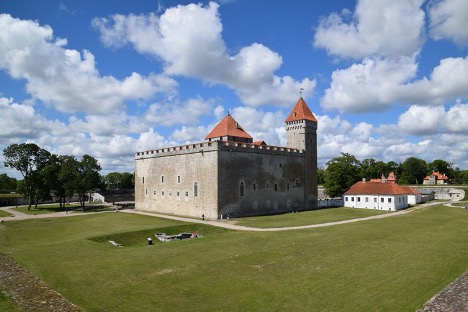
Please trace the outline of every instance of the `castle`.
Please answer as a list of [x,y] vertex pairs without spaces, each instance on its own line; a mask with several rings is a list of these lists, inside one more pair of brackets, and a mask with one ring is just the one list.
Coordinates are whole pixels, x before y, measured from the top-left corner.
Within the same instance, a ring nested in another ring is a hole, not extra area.
[[205,142],[165,148],[135,153],[135,209],[145,211],[208,219],[217,219],[229,216],[234,217],[272,214],[302,210],[310,210],[317,207],[317,120],[301,96],[285,121],[287,136],[287,147],[271,146],[262,141],[254,142],[251,136],[228,113],[205,138]]

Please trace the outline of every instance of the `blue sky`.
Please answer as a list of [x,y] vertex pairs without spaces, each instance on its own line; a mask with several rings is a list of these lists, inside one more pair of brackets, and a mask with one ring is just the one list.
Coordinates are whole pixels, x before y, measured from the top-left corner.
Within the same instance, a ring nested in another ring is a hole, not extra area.
[[[426,160],[443,159],[462,169],[468,169],[468,26],[468,3],[464,0],[436,0],[294,1],[227,0],[218,2],[160,1],[0,1],[0,146],[2,150],[11,143],[33,142],[54,153],[81,156],[86,153],[96,157],[103,167],[103,174],[114,171],[133,171],[134,152],[200,141],[228,111],[257,140],[263,140],[272,145],[286,146],[284,120],[300,96],[300,92],[319,121],[318,141],[319,167],[342,152],[351,153],[361,160],[367,158],[401,162],[412,155]],[[0,171],[18,177],[16,172],[3,166],[2,154]]]

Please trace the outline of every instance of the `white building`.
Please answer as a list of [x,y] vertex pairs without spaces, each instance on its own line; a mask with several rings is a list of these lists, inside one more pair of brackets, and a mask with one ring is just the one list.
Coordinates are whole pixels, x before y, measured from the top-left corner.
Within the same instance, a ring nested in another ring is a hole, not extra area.
[[384,210],[394,211],[408,207],[409,203],[408,195],[408,191],[401,187],[397,184],[392,182],[385,182],[385,180],[378,182],[367,182],[364,178],[363,180],[354,184],[348,191],[344,193],[344,207]]

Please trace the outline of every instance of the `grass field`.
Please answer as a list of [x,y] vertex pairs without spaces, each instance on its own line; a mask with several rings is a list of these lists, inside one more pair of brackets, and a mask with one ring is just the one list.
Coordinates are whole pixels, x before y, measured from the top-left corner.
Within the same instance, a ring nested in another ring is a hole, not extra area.
[[10,217],[11,215],[11,213],[0,210],[0,218],[6,217]]
[[[121,213],[107,213],[61,218],[7,222],[0,224],[0,249],[74,303],[90,311],[414,311],[468,268],[468,212],[464,209],[438,205],[417,210],[401,216],[322,228],[276,232],[240,232],[196,224],[191,224],[145,216]],[[175,233],[180,232],[198,232],[204,238],[165,243],[156,240],[153,246],[147,246],[146,238],[157,232]],[[107,240],[114,240],[124,245],[121,249],[113,246]],[[315,219],[313,213],[306,218]],[[301,213],[285,215],[293,217]]]
[[[31,215],[38,214],[45,214],[57,212],[71,211],[76,212],[82,212],[80,205],[75,203],[73,204],[68,204],[64,207],[61,208],[59,204],[46,204],[38,205],[37,210],[34,205],[32,206],[30,211],[27,205],[17,207],[12,209],[20,212]],[[85,212],[94,211],[100,211],[109,210],[109,206],[100,204],[87,204],[85,207]]]
[[243,226],[268,228],[277,227],[300,226],[312,224],[318,224],[345,220],[350,219],[361,218],[376,215],[389,213],[393,212],[386,211],[363,209],[347,208],[342,207],[338,208],[332,208],[301,212],[297,213],[292,213],[267,216],[240,218],[233,219],[232,223]]
[[0,293],[0,311],[5,312],[12,312],[19,311],[19,310],[15,308],[11,299],[6,296],[1,292]]

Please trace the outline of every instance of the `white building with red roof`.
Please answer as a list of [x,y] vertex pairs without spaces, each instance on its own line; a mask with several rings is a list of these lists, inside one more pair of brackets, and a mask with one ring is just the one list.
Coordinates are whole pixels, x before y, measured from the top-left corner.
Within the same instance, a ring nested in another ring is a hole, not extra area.
[[388,182],[384,179],[375,181],[368,181],[364,180],[356,183],[343,195],[345,207],[371,209],[396,211],[397,210],[407,208],[409,204],[421,203],[421,193],[410,187],[406,187],[400,186],[393,181]]
[[217,219],[228,215],[233,217],[272,214],[291,211],[313,209],[317,207],[317,141],[316,136],[317,120],[301,96],[285,121],[287,136],[287,147],[270,146],[263,141],[255,141],[229,113],[205,136],[205,142],[196,143],[139,152],[135,156],[135,208],[139,210],[209,219]]
[[438,172],[432,172],[432,174],[425,177],[423,181],[423,184],[434,185],[444,185],[448,184],[449,180],[449,178],[444,174],[442,174]]

